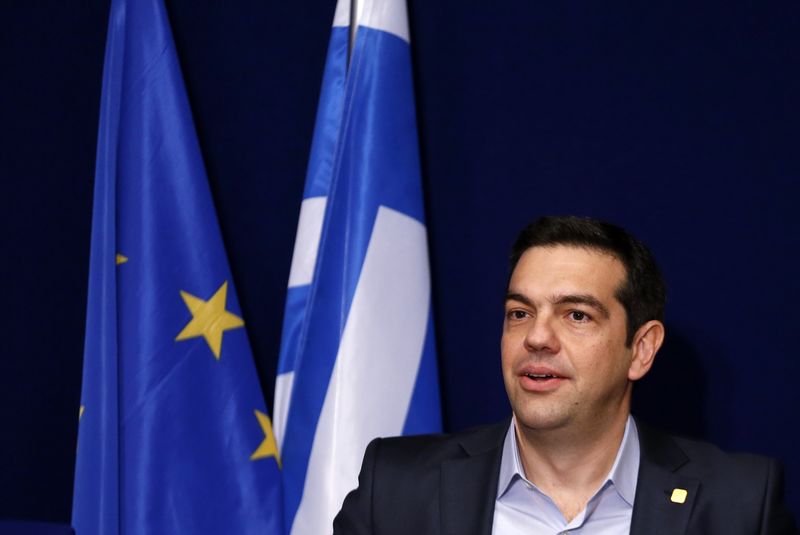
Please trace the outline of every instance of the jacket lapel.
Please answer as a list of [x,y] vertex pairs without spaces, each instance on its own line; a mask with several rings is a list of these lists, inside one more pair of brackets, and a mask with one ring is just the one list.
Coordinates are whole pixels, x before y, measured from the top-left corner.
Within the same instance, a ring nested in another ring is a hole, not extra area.
[[[464,438],[461,443],[465,457],[443,462],[441,466],[440,498],[442,535],[491,535],[503,441],[509,425],[508,421],[481,430]],[[665,434],[652,430],[637,422],[641,455],[630,535],[682,535],[686,533],[700,485],[700,480],[680,475],[677,470],[690,460],[672,438]],[[678,492],[673,498],[676,488]]]
[[699,480],[683,476],[677,473],[678,469],[690,460],[672,438],[667,435],[649,429],[639,423],[638,427],[641,454],[640,465],[631,526],[631,535],[682,535],[686,533],[689,521],[700,486]]
[[508,429],[509,421],[502,423],[465,437],[461,444],[465,454],[463,458],[444,461],[441,466],[441,479],[440,492],[442,535],[491,535],[503,440]]

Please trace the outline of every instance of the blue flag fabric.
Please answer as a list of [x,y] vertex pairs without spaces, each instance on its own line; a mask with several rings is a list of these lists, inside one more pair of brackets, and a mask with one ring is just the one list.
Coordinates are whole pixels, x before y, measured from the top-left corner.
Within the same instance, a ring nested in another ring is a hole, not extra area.
[[365,446],[373,437],[440,431],[440,407],[430,295],[430,283],[406,9],[403,0],[372,0],[361,2],[354,47],[348,64],[349,1],[339,0],[332,31],[289,282],[275,403],[276,432],[284,464],[285,521],[288,533],[308,535],[327,533],[346,493],[354,487]]
[[112,1],[105,59],[97,155],[84,366],[72,521],[78,535],[177,534],[277,534],[282,532],[282,502],[279,459],[226,257],[167,18],[162,0]]

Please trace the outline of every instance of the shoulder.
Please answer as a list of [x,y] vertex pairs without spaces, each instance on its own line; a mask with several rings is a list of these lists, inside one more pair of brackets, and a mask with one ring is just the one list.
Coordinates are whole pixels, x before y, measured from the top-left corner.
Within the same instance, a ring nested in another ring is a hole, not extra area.
[[495,424],[476,427],[459,433],[420,435],[374,439],[368,446],[365,455],[365,461],[404,467],[409,466],[418,470],[440,465],[444,461],[478,454],[501,446],[509,425],[509,419]]
[[751,485],[765,481],[772,471],[779,470],[778,462],[766,456],[748,453],[728,452],[709,442],[665,433],[643,425],[638,425],[643,459],[651,460],[663,465],[672,466],[680,472],[692,475],[707,483],[718,481],[728,484],[737,481]]
[[673,483],[677,486],[695,481],[698,491],[693,509],[694,523],[701,528],[699,532],[719,532],[720,526],[728,526],[726,533],[767,533],[774,534],[797,533],[791,514],[784,501],[782,468],[776,460],[761,455],[727,452],[708,442],[667,434],[637,423],[640,441],[641,458],[639,483],[646,488],[662,492],[669,489],[655,489],[658,482]]
[[[358,487],[347,495],[341,510],[334,521],[334,534],[363,535],[379,532],[388,534],[413,533],[431,533],[439,524],[440,507],[439,500],[444,486],[442,473],[446,465],[477,455],[488,454],[481,457],[480,466],[489,465],[499,452],[509,425],[507,421],[454,434],[424,435],[375,439],[367,446],[358,480]],[[476,479],[475,486],[482,483]]]
[[726,451],[709,442],[673,435],[673,439],[680,448],[687,453],[692,461],[708,468],[708,473],[717,473],[721,470],[729,469],[737,471],[739,475],[746,477],[762,473],[770,467],[775,461],[768,457],[751,453],[733,452]]

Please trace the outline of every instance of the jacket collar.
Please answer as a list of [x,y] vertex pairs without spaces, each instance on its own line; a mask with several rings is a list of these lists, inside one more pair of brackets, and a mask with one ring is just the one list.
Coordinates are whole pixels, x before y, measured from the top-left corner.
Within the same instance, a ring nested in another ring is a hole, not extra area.
[[459,441],[465,457],[445,461],[442,465],[440,492],[442,535],[491,535],[503,441],[511,420],[507,419],[502,422],[467,434]]
[[678,470],[690,460],[673,438],[666,434],[648,427],[637,420],[641,451],[640,465],[630,533],[634,535],[680,535],[685,534],[700,485],[699,479],[679,475]]

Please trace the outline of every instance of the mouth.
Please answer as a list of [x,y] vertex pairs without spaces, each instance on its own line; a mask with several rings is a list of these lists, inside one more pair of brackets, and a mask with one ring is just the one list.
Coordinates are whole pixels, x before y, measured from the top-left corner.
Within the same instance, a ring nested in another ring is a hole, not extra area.
[[519,379],[521,387],[526,391],[533,392],[548,392],[556,389],[568,379],[568,378],[553,370],[543,369],[524,369],[519,374]]
[[552,379],[563,379],[563,377],[557,375],[551,374],[542,374],[526,373],[522,374],[529,379],[536,381],[546,381]]

